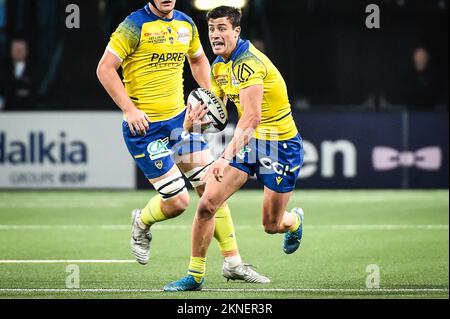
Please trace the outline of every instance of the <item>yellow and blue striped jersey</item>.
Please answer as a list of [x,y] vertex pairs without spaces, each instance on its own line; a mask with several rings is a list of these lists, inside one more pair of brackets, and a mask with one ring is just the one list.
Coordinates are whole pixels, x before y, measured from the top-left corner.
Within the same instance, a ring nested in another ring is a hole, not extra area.
[[261,122],[255,133],[255,138],[267,140],[288,140],[294,138],[298,133],[292,114],[286,84],[281,74],[268,57],[258,50],[247,40],[239,39],[238,44],[232,55],[227,61],[219,56],[214,62],[212,66],[211,83],[211,89],[218,97],[223,98],[226,96],[236,105],[239,117],[243,115],[243,109],[239,99],[239,91],[254,85],[262,85],[264,88],[264,92],[262,104],[262,113]]
[[122,61],[123,76],[126,91],[137,107],[148,115],[152,121],[163,121],[173,117],[185,110],[183,83],[183,72],[186,56],[193,58],[200,56],[203,52],[197,29],[192,19],[180,11],[174,10],[174,15],[172,19],[164,19],[153,14],[148,5],[133,13],[124,20],[113,34],[108,45],[108,50],[114,54]]

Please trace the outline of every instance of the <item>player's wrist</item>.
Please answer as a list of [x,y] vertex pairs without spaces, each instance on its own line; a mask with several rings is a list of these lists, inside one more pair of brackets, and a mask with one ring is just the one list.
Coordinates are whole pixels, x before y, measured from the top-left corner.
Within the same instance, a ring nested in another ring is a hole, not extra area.
[[228,156],[222,155],[221,158],[222,159],[229,163],[233,162],[232,161],[232,159],[227,157]]
[[123,106],[123,110],[125,114],[132,114],[139,111],[139,109],[135,107],[137,106],[132,105],[128,105],[124,107]]

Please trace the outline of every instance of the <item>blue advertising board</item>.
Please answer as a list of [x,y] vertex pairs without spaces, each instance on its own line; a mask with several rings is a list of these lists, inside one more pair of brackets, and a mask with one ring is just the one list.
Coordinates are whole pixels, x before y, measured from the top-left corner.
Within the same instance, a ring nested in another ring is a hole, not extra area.
[[296,112],[295,118],[305,140],[305,162],[298,185],[302,188],[448,188],[448,140],[449,126],[448,113],[306,113]]
[[[416,188],[448,188],[449,183],[448,172],[448,147],[449,121],[448,112],[305,112],[293,110],[293,115],[304,141],[304,162],[297,184],[298,189],[347,189]],[[227,128],[222,134],[211,134],[207,137],[214,156],[218,157],[232,137],[236,121],[235,115],[232,114]],[[138,188],[152,188],[138,171]],[[262,188],[255,179],[250,179],[245,188]]]

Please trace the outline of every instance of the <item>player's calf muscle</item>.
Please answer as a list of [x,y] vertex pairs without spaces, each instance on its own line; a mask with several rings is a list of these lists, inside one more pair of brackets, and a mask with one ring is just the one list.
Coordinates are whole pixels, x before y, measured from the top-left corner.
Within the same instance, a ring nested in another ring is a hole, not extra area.
[[264,221],[263,223],[265,232],[269,234],[276,234],[280,232],[280,226],[278,221],[274,221],[270,220],[272,221]]
[[189,206],[190,200],[189,194],[186,192],[184,192],[175,197],[174,197],[169,200],[162,202],[161,208],[164,213],[165,216],[170,219],[178,216],[182,214],[187,208]]

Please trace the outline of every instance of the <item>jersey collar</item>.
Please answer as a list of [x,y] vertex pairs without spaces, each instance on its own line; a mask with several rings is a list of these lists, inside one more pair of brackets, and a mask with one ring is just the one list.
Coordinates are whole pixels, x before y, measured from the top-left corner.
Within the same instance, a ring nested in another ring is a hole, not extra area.
[[219,58],[219,62],[227,63],[230,61],[234,61],[240,54],[248,49],[250,42],[247,40],[246,40],[239,38],[236,47],[231,55],[232,56],[228,59],[225,59],[220,56]]

